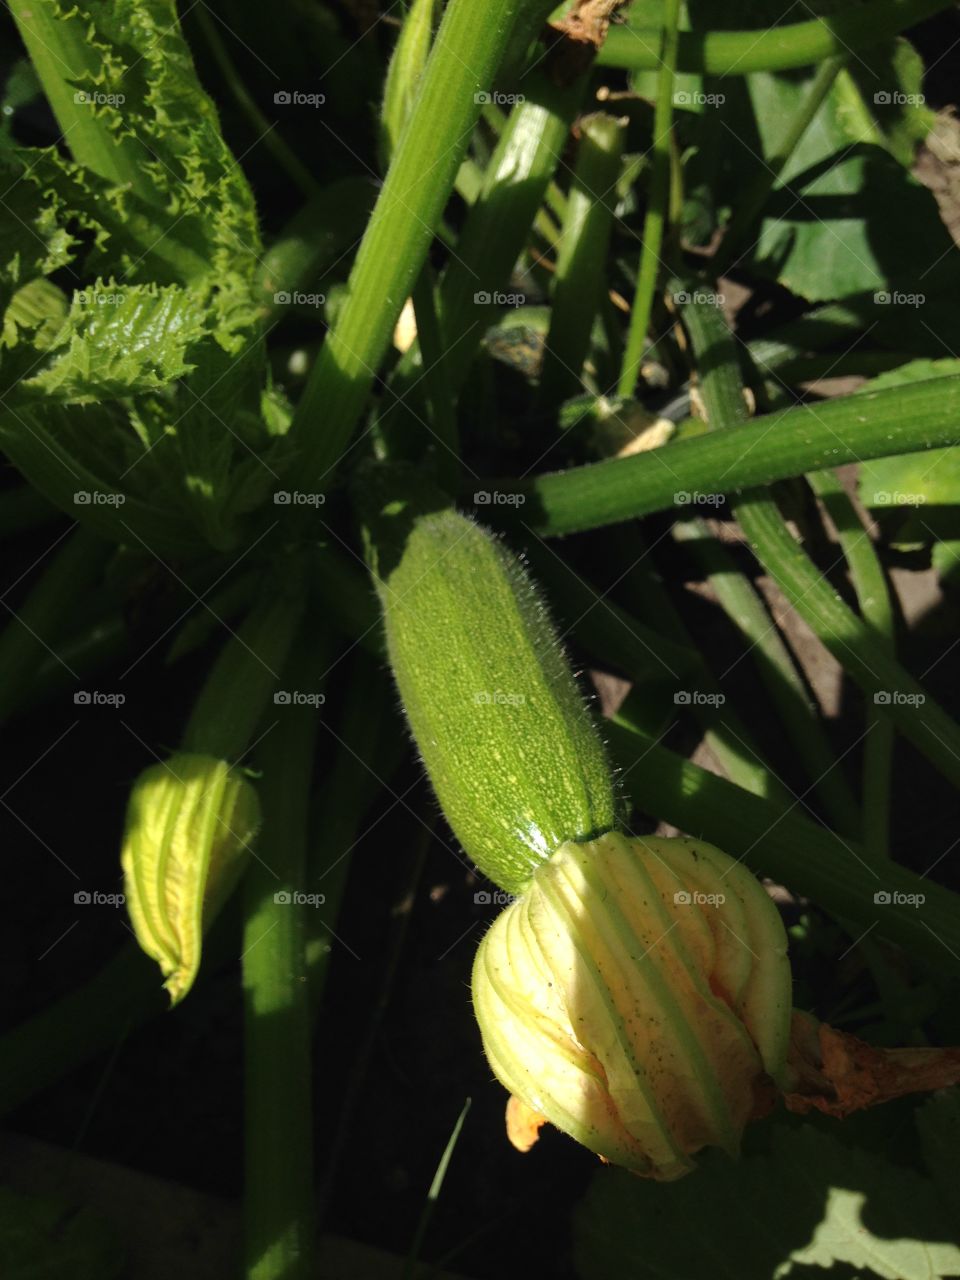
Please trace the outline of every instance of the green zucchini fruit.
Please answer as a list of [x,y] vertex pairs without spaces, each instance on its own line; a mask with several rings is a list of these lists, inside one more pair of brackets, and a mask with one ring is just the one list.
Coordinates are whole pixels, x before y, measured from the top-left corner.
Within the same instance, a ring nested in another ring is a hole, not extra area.
[[525,570],[504,544],[467,517],[447,507],[431,511],[421,496],[410,503],[393,498],[368,526],[368,552],[383,611],[389,656],[403,704],[426,768],[444,812],[463,848],[485,874],[511,894],[523,890],[535,869],[565,842],[590,839],[615,827],[615,790],[599,735],[571,673],[544,603]]

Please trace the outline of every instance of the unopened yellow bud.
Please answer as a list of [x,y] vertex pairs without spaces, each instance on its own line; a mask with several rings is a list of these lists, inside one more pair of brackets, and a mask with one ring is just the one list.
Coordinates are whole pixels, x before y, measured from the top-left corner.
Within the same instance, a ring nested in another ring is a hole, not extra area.
[[497,1077],[522,1105],[513,1105],[512,1128],[528,1146],[542,1116],[606,1159],[660,1180],[677,1178],[693,1167],[692,1155],[708,1144],[736,1153],[745,1124],[770,1102],[773,1081],[783,1081],[792,1003],[786,935],[775,907],[753,874],[722,852],[700,841],[607,834],[589,842],[564,844],[535,872],[528,890],[502,912],[479,946],[473,973],[474,1004],[488,1058]]
[[220,758],[180,752],[166,762],[146,769],[135,782],[128,805],[121,859],[129,913],[141,948],[159,963],[173,1004],[189,992],[199,968],[204,931],[235,885],[260,822],[259,801],[253,786]]

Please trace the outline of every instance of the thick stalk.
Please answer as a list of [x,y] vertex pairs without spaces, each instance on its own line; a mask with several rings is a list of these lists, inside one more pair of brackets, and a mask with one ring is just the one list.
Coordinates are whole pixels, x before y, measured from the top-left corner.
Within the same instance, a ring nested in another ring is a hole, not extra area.
[[307,967],[311,1006],[315,1015],[321,1006],[326,983],[330,953],[336,942],[337,922],[351,864],[351,854],[359,838],[358,827],[376,791],[387,786],[405,750],[405,741],[389,717],[393,693],[380,664],[374,665],[362,657],[350,667],[346,682],[346,700],[336,732],[336,756],[317,797],[307,872],[310,891],[322,894],[324,902],[307,916]]
[[[877,0],[870,4],[842,9],[826,17],[765,29],[680,32],[677,65],[680,72],[698,72],[713,76],[746,75],[759,71],[778,71],[817,63],[827,57],[848,55],[853,51],[882,42],[948,6],[947,0]],[[660,67],[660,31],[627,26],[612,26],[598,55],[598,64],[637,70],[652,70]]]
[[[683,313],[699,378],[699,386],[710,430],[727,429],[748,419],[748,415],[736,343],[720,311],[712,302],[700,301],[701,294],[694,287]],[[860,819],[856,803],[829,745],[811,714],[801,687],[795,684],[788,695],[785,685],[778,701],[787,712],[786,724],[801,736],[796,740],[813,779],[815,790],[837,828],[850,836],[859,831]],[[731,504],[732,514],[753,546],[763,537],[763,530],[770,521],[780,519],[779,511],[774,501],[764,489],[756,488],[736,497]]]
[[[872,541],[863,526],[854,505],[833,471],[810,473],[808,480],[834,524],[848,567],[862,616],[894,656],[894,613],[886,577]],[[861,839],[867,852],[880,859],[889,855],[889,827],[894,731],[893,725],[874,703],[867,703],[867,735],[864,746],[862,810],[863,814]]]
[[303,578],[298,564],[285,566],[286,574],[253,608],[239,630],[231,635],[214,665],[194,707],[184,733],[181,750],[218,757],[232,763],[241,757],[253,739],[258,725],[279,683],[287,654],[303,610]]
[[960,444],[960,375],[877,391],[862,393],[810,407],[790,408],[720,432],[680,441],[633,457],[610,460],[538,476],[526,481],[511,479],[487,485],[525,494],[524,519],[542,536],[554,536],[617,523],[673,507],[677,492],[728,493],[848,462]]
[[858,828],[859,816],[854,798],[835,772],[835,757],[804,684],[788,649],[756,590],[703,520],[678,522],[674,527],[675,538],[689,547],[724,611],[741,632],[786,732],[814,783],[834,779],[828,787],[821,786],[824,803],[838,829],[850,833]]
[[[313,1275],[314,1218],[310,992],[307,977],[305,906],[302,901],[306,876],[307,820],[318,712],[313,706],[287,706],[281,723],[268,730],[258,755],[263,823],[256,859],[251,863],[244,884],[246,910],[243,937],[245,1124],[245,1175],[244,1194],[245,1274],[248,1280],[306,1280]],[[310,687],[324,664],[318,658],[315,645],[304,644],[284,670],[292,687]]]
[[594,113],[581,120],[576,167],[567,206],[557,260],[550,324],[540,382],[540,394],[543,404],[552,408],[581,389],[581,373],[589,350],[591,330],[605,290],[605,268],[612,225],[615,188],[622,158],[625,130],[622,122],[605,113]]
[[[514,105],[501,129],[496,148],[484,172],[480,188],[440,282],[438,309],[444,344],[444,372],[452,394],[457,396],[486,330],[503,310],[496,298],[506,290],[511,273],[526,244],[555,174],[585,87],[584,76],[571,85],[557,86],[542,67],[523,79],[524,100]],[[403,423],[403,412],[423,373],[413,347],[400,363],[389,384],[390,402],[382,417],[395,456],[406,456],[410,451],[397,445],[398,435],[411,432],[419,438],[417,419]]]
[[468,0],[451,0],[439,29],[413,110],[401,137],[350,276],[348,297],[336,328],[328,335],[295,412],[290,434],[302,449],[297,465],[305,480],[318,485],[339,459],[360,416],[400,312],[423,265],[481,109],[480,96],[490,88],[509,43],[515,23],[531,5],[530,0],[490,0],[478,25],[476,7]]
[[628,334],[618,385],[618,395],[626,398],[633,394],[644,352],[657,280],[659,274],[665,227],[669,218],[671,175],[671,134],[673,118],[673,94],[678,42],[679,0],[665,0],[654,123],[654,132],[640,262]]

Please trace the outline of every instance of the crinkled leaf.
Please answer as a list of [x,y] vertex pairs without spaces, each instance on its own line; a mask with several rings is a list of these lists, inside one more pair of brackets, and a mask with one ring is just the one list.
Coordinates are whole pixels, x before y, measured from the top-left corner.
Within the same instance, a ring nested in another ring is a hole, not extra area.
[[65,324],[52,348],[44,369],[21,384],[20,394],[29,398],[44,397],[70,403],[89,403],[156,390],[192,371],[189,353],[205,336],[203,305],[192,292],[173,285],[160,288],[139,285],[131,286],[98,280],[93,286],[75,292]]
[[838,1140],[809,1127],[775,1130],[769,1154],[735,1162],[718,1152],[707,1153],[694,1173],[674,1183],[656,1184],[611,1169],[598,1172],[575,1220],[575,1249],[578,1274],[586,1280],[774,1280],[793,1276],[834,1280],[838,1276],[881,1277],[885,1280],[927,1280],[960,1275],[960,1256],[953,1221],[937,1197],[932,1182],[911,1170],[878,1161],[871,1153],[843,1146]]

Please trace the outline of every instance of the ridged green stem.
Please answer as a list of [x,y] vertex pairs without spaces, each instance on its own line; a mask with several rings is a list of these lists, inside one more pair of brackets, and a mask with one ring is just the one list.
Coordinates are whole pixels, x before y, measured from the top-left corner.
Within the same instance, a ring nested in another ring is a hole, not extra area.
[[624,124],[613,116],[595,112],[581,120],[576,166],[566,210],[556,266],[550,324],[544,355],[540,384],[541,401],[551,409],[581,389],[581,374],[588,351],[592,327],[605,289],[605,267],[612,226],[616,184],[624,146]]
[[673,507],[676,492],[728,493],[852,461],[960,444],[960,375],[871,392],[764,416],[743,425],[685,440],[627,458],[604,461],[520,481],[513,479],[487,485],[525,494],[524,519],[542,536],[554,536],[621,522]]
[[[813,783],[834,776],[835,757],[794,661],[759,595],[733,558],[713,535],[705,521],[698,519],[674,524],[674,537],[689,548],[726,614],[742,633],[765,688],[788,735]],[[854,797],[840,780],[823,790],[823,800],[839,830],[851,832],[857,829],[859,817]]]
[[[494,299],[508,288],[510,274],[525,246],[556,169],[584,91],[583,76],[572,85],[558,86],[542,67],[521,80],[525,100],[512,106],[452,255],[440,281],[438,303],[439,319],[444,342],[444,371],[452,396],[457,396],[484,335],[504,309]],[[412,347],[393,374],[381,423],[390,441],[391,456],[414,457],[421,443],[422,429],[408,405],[423,374],[422,354]],[[411,450],[404,437],[413,435],[416,445]]]
[[[683,318],[691,341],[692,355],[699,379],[699,386],[710,430],[728,429],[747,420],[748,415],[736,343],[718,307],[693,286],[684,293],[690,300],[683,306]],[[785,671],[793,667],[784,649],[778,667],[779,679],[774,681],[778,707],[811,775],[817,793],[838,829],[851,836],[860,830],[860,818],[856,802],[809,704],[798,676],[789,685],[782,683]],[[731,511],[752,545],[758,544],[771,520],[781,519],[773,498],[762,488],[748,490],[731,502]],[[774,673],[767,667],[768,678]]]
[[[308,811],[318,711],[313,705],[283,707],[282,722],[268,729],[256,759],[262,773],[259,789],[264,819],[255,859],[251,861],[244,883],[245,913],[242,960],[244,1011],[245,1171],[244,1196],[245,1274],[248,1280],[306,1280],[313,1276],[314,1216],[310,989],[308,983],[305,913],[313,909],[296,899],[305,892]],[[311,688],[323,667],[323,645],[301,640],[284,672],[293,688]]]
[[451,0],[439,29],[410,118],[402,134],[351,272],[347,300],[336,327],[327,337],[295,411],[290,434],[301,450],[296,467],[307,482],[318,484],[338,462],[360,416],[399,315],[421,269],[480,112],[478,95],[490,89],[516,23],[532,0],[489,0],[480,24],[472,0]]
[[183,735],[181,750],[218,757],[233,763],[241,757],[253,740],[258,725],[281,679],[281,673],[304,607],[303,590],[304,580],[298,564],[282,566],[280,583],[270,583],[237,632],[230,636],[213,666],[194,707]]
[[[856,593],[862,617],[894,655],[894,614],[889,588],[880,560],[852,502],[833,471],[820,471],[808,475],[809,483],[822,502],[836,529]],[[889,855],[889,827],[894,731],[893,725],[874,704],[867,704],[867,736],[864,746],[862,811],[862,841],[867,853],[882,859]]]
[[[616,718],[607,728],[611,749],[622,768],[621,781],[640,810],[718,845],[761,875],[768,875],[843,919],[857,923],[925,958],[937,972],[960,973],[960,898],[942,886],[890,862],[877,869],[851,844],[777,802],[753,795],[668,750],[630,724]],[[921,894],[925,899],[919,907],[874,901],[877,893]]]
[[[680,32],[677,67],[680,72],[699,72],[713,76],[744,75],[759,71],[778,71],[816,63],[827,57],[848,55],[853,50],[882,42],[948,6],[945,0],[877,0],[870,4],[849,7],[827,17],[763,29]],[[612,26],[598,54],[598,64],[635,70],[652,70],[660,66],[660,31],[627,26]]]
[[661,265],[661,252],[670,211],[671,165],[671,133],[673,121],[673,94],[678,42],[680,0],[664,0],[663,19],[653,131],[654,131],[640,261],[628,333],[618,384],[618,393],[622,398],[631,396],[636,385],[645,348],[654,296]]

